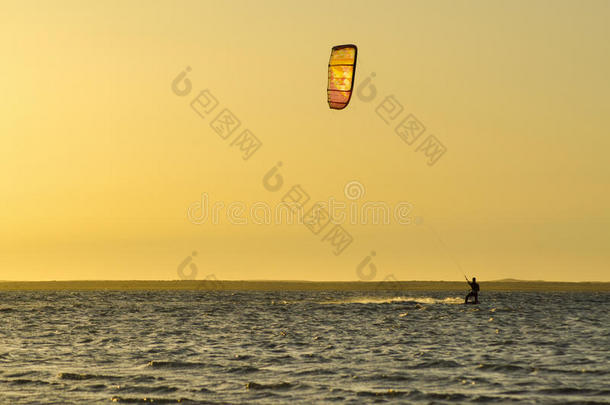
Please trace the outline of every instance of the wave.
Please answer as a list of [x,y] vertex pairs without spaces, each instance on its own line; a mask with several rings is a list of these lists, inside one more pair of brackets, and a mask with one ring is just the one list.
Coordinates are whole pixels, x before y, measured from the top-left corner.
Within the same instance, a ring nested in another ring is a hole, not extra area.
[[439,368],[446,368],[465,367],[463,365],[451,360],[442,360],[438,360],[426,361],[415,364],[406,368],[412,369]]
[[182,403],[186,403],[191,402],[191,400],[184,398],[175,399],[161,398],[152,397],[134,398],[116,396],[111,398],[111,402],[124,403],[154,403],[159,404]]
[[52,384],[49,382],[40,380],[28,379],[18,378],[20,379],[4,380],[0,380],[0,382],[5,383],[9,383],[15,385],[24,385],[28,384],[39,385],[47,385]]
[[444,298],[424,297],[393,297],[389,298],[371,297],[359,297],[357,298],[350,298],[342,300],[321,302],[321,304],[381,304],[402,303],[425,304],[463,304],[465,298],[461,297],[448,297]]
[[390,389],[386,391],[359,391],[355,394],[360,397],[391,397],[410,396],[420,394],[420,391],[416,390],[410,391],[403,391]]
[[588,369],[580,368],[582,369],[564,368],[566,369],[552,368],[540,367],[537,371],[551,373],[571,374],[578,375],[587,374],[602,375],[606,375],[610,374],[609,370],[592,369]]
[[253,382],[248,382],[246,385],[246,389],[251,390],[265,390],[272,389],[270,390],[285,389],[289,389],[294,387],[294,384],[288,383],[289,382],[284,382],[265,384]]
[[234,367],[229,369],[228,372],[232,374],[243,374],[254,373],[260,371],[259,368],[252,366],[244,366],[240,367]]
[[203,367],[208,365],[206,363],[192,362],[168,361],[156,361],[154,360],[147,363],[146,367],[161,368],[198,368]]
[[306,376],[310,375],[314,376],[319,375],[334,375],[335,371],[327,369],[316,367],[317,368],[303,370],[294,372],[295,376]]
[[15,373],[7,374],[3,377],[12,378],[17,378],[26,376],[31,375],[35,375],[39,373],[38,371],[34,371],[30,370],[30,371],[19,372]]
[[535,368],[530,366],[521,366],[513,364],[479,364],[477,367],[479,370],[504,373],[509,372],[524,372],[529,373],[536,370]]
[[537,391],[538,393],[546,395],[573,395],[596,396],[607,396],[610,392],[609,390],[600,390],[580,388],[566,387],[559,388],[555,388],[543,389]]
[[170,394],[175,392],[180,389],[177,387],[166,385],[122,385],[117,387],[114,389],[127,393],[133,393],[152,394],[150,393],[159,394]]
[[79,380],[102,379],[118,379],[122,377],[117,376],[101,375],[89,374],[69,373],[63,372],[58,374],[58,378],[66,380]]

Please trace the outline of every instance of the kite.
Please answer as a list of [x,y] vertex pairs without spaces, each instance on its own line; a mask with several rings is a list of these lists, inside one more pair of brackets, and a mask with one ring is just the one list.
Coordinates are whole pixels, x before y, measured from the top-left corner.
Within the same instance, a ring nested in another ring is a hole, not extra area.
[[329,108],[340,110],[345,108],[348,104],[350,100],[353,88],[355,73],[357,53],[357,46],[349,44],[336,46],[332,48],[328,69],[328,85],[327,90]]

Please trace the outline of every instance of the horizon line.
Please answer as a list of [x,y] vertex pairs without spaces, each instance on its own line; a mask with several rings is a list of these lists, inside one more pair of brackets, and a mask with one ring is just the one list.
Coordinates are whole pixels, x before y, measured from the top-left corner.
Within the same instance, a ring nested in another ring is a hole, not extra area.
[[[411,282],[433,282],[437,283],[448,282],[465,282],[465,280],[397,280],[373,280],[369,281],[357,280],[311,280],[289,279],[195,279],[191,280],[175,279],[48,279],[46,280],[0,280],[0,283],[60,282],[213,282],[270,282],[293,283],[361,283],[366,284],[391,283],[398,282],[402,283]],[[507,278],[502,279],[484,280],[477,280],[482,283],[499,282],[521,282],[544,283],[610,283],[610,281],[586,280],[576,281],[554,280],[538,280]]]

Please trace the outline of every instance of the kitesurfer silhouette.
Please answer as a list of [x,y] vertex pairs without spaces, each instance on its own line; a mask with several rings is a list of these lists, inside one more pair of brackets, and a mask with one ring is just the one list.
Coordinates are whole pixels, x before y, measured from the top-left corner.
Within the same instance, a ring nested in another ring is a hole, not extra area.
[[474,304],[479,304],[478,297],[478,293],[480,289],[479,285],[476,281],[476,277],[472,277],[472,282],[470,282],[467,277],[466,280],[470,286],[471,290],[465,298],[465,304],[469,304],[468,303],[470,297],[474,297]]

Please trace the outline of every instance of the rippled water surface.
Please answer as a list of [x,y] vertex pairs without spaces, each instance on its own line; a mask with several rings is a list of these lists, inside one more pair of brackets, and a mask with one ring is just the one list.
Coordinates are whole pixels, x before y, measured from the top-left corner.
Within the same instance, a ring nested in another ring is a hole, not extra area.
[[610,293],[485,293],[480,306],[463,305],[454,292],[376,292],[204,292],[200,291],[108,292],[0,292],[0,404],[45,403],[148,403],[321,403],[328,402],[381,403],[388,402],[417,403],[520,402],[533,403],[607,403],[610,396]]

